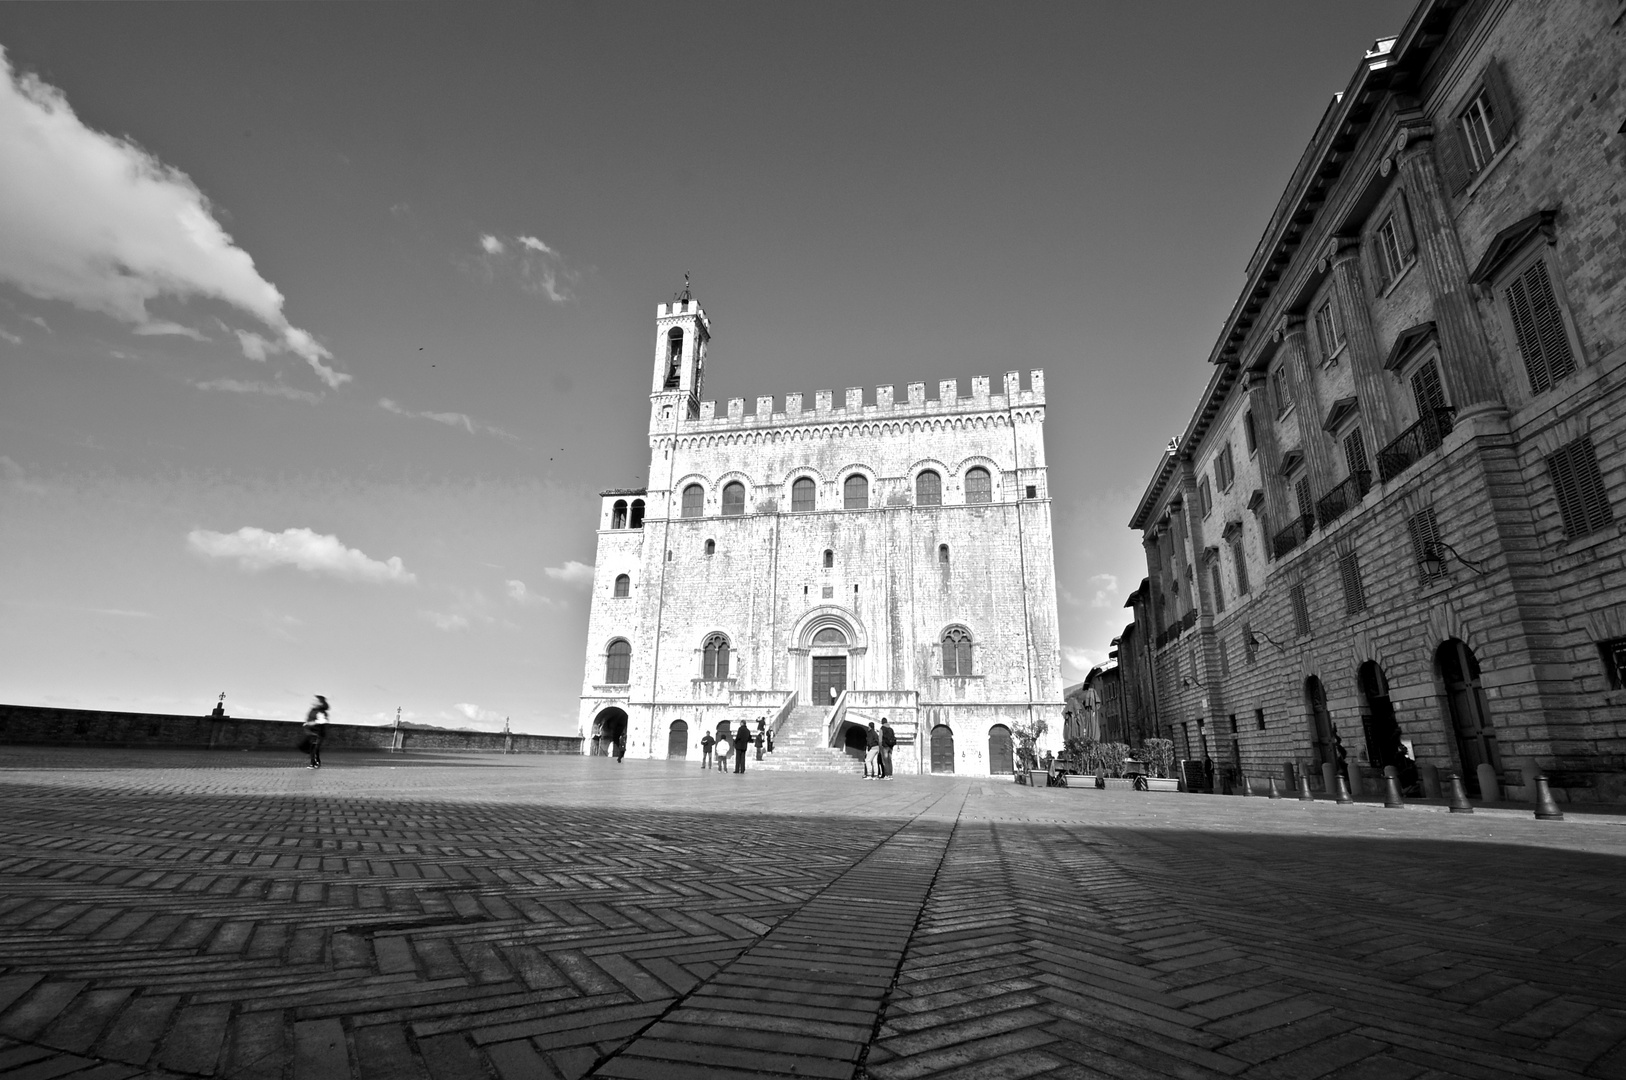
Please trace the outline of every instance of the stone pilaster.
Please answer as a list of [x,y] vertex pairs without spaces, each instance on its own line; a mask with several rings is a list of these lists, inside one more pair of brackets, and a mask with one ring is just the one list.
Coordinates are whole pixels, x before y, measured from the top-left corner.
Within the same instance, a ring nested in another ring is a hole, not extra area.
[[1373,443],[1369,452],[1371,459],[1397,435],[1393,410],[1383,378],[1382,361],[1360,272],[1358,244],[1343,240],[1334,240],[1329,253],[1330,271],[1339,309],[1345,321],[1345,354],[1350,363],[1362,416]]
[[1275,332],[1282,361],[1291,373],[1291,391],[1300,433],[1300,447],[1304,455],[1313,498],[1319,498],[1332,486],[1334,473],[1329,439],[1321,427],[1313,366],[1307,346],[1306,324],[1302,317],[1290,317],[1283,320]]
[[[1265,497],[1265,514],[1268,531],[1272,534],[1283,529],[1296,512],[1290,508],[1285,478],[1280,474],[1280,450],[1268,393],[1268,380],[1264,373],[1254,373],[1247,376],[1247,403],[1254,419],[1253,425],[1261,467],[1262,485]],[[1266,544],[1270,543],[1272,537],[1266,536]]]

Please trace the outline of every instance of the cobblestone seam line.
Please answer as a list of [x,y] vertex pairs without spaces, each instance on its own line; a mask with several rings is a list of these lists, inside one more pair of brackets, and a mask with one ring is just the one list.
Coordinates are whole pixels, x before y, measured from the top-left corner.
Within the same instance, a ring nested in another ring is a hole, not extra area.
[[683,997],[654,1022],[597,1065],[590,1075],[644,1080],[750,1076],[819,1077],[842,1080],[853,1076],[878,1024],[887,992],[895,983],[907,944],[942,864],[963,799],[944,795],[915,816],[715,975]]

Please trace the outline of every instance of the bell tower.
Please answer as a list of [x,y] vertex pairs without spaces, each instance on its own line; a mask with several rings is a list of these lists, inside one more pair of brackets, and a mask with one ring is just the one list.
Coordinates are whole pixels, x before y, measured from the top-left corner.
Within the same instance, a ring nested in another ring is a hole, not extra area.
[[696,417],[703,381],[706,352],[710,336],[709,320],[698,302],[692,296],[686,275],[684,288],[671,303],[658,305],[657,312],[656,345],[652,381],[651,431],[670,430],[673,418],[686,419]]

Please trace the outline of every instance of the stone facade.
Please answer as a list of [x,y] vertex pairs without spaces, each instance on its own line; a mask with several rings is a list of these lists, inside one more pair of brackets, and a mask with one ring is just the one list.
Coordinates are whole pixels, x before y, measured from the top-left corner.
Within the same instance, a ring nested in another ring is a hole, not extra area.
[[899,398],[891,386],[848,389],[841,403],[822,390],[808,404],[802,394],[728,401],[724,415],[700,396],[711,326],[700,304],[687,296],[658,308],[649,433],[649,488],[603,493],[580,719],[584,739],[600,732],[602,749],[625,724],[627,754],[639,757],[694,756],[704,731],[745,720],[785,724],[796,711],[820,710],[833,746],[854,727],[887,716],[899,734],[896,771],[1010,772],[1009,734],[1014,725],[1043,718],[1060,741],[1062,694],[1049,494],[1043,439],[1044,373],[1008,373],[996,393],[986,377],[973,378],[968,397],[949,379],[928,400],[925,383],[910,384]]
[[1626,647],[1626,489],[1626,124],[1626,9],[1616,0],[1420,3],[1396,38],[1377,41],[1319,124],[1247,268],[1247,282],[1210,357],[1213,372],[1188,428],[1160,461],[1130,523],[1143,533],[1150,581],[1137,627],[1151,639],[1159,722],[1183,757],[1212,757],[1224,773],[1286,777],[1346,758],[1355,783],[1375,791],[1382,766],[1391,765],[1418,791],[1448,771],[1529,798],[1537,769],[1550,775],[1560,799],[1626,799]]

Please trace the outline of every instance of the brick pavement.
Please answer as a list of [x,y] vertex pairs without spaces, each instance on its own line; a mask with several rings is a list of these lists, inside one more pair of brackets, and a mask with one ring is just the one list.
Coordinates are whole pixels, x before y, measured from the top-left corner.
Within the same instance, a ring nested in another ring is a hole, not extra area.
[[1626,1077],[1626,823],[1610,816],[1543,824],[1519,813],[1475,815],[1131,792],[1037,791],[987,779],[905,777],[892,784],[784,773],[704,774],[693,764],[572,759],[339,757],[317,773],[273,754],[0,749],[0,1075],[37,1078],[169,1076],[420,1078],[795,1076],[838,1077]]

